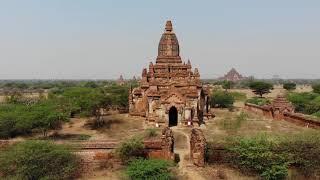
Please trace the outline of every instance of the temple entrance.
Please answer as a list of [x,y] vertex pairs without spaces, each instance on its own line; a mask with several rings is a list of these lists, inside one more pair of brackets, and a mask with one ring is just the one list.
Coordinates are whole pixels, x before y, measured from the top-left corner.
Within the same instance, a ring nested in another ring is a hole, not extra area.
[[174,106],[170,108],[169,113],[169,127],[173,126],[177,126],[178,124],[178,112],[176,108],[176,106],[175,108]]

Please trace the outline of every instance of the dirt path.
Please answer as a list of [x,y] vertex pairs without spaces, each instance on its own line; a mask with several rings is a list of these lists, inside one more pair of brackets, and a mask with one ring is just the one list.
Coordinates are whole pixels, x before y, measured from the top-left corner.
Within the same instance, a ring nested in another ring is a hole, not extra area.
[[173,128],[172,128],[175,135],[175,145],[174,149],[175,153],[179,154],[180,160],[178,164],[179,170],[182,176],[187,177],[187,179],[192,180],[206,180],[197,172],[197,168],[199,167],[194,166],[190,160],[189,156],[190,150],[190,138],[188,134],[181,129],[175,127]]

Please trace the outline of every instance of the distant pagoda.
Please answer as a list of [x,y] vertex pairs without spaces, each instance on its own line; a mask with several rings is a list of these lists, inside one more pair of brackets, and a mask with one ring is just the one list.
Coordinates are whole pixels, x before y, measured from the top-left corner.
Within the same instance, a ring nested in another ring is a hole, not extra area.
[[117,84],[122,86],[123,85],[125,84],[125,81],[122,75],[121,74],[118,80],[117,79]]
[[224,77],[218,78],[221,80],[225,80],[234,82],[239,81],[246,79],[246,78],[239,73],[237,71],[235,68],[232,68],[228,73],[223,76]]

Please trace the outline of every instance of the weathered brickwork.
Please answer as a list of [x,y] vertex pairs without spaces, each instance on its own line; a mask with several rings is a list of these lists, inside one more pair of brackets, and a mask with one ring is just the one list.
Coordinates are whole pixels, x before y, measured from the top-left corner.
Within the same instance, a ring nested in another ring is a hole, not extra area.
[[158,46],[158,55],[156,59],[156,63],[150,62],[148,69],[144,68],[142,72],[142,77],[139,87],[130,90],[129,95],[129,111],[130,115],[141,116],[146,117],[146,123],[156,126],[171,126],[182,125],[191,126],[194,124],[202,124],[204,117],[211,118],[209,103],[208,88],[203,87],[200,80],[200,75],[197,68],[193,69],[189,60],[187,62],[183,62],[180,56],[179,44],[176,36],[173,30],[171,21],[167,21],[165,28],[165,32],[163,33]]
[[144,141],[146,153],[147,157],[152,158],[164,159],[169,160],[174,160],[174,138],[172,130],[169,128],[167,127],[162,130],[162,135],[160,140],[154,140]]
[[320,121],[318,121],[307,116],[299,113],[295,113],[292,104],[287,101],[284,96],[280,95],[269,105],[261,106],[259,106],[254,104],[246,103],[245,105],[245,109],[251,112],[262,115],[268,118],[271,118],[277,120],[283,120],[294,123],[301,126],[315,128],[320,128]]
[[205,156],[206,144],[206,140],[203,133],[200,129],[192,129],[191,133],[190,144],[190,159],[192,160],[193,164],[197,166],[202,167],[205,165]]
[[[104,167],[109,165],[107,164],[119,164],[121,163],[115,154],[115,149],[119,146],[121,142],[116,141],[96,140],[92,141],[91,140],[87,141],[54,141],[55,143],[60,144],[65,144],[71,147],[75,154],[79,156],[81,160],[81,164],[83,165],[83,171],[88,172],[95,168],[103,166]],[[144,140],[144,146],[145,156],[149,158],[154,158],[170,160],[174,160],[174,138],[172,130],[169,128],[164,128],[162,132],[162,136],[160,138],[149,140]],[[17,143],[22,141],[8,140],[0,140],[0,150],[13,144]]]

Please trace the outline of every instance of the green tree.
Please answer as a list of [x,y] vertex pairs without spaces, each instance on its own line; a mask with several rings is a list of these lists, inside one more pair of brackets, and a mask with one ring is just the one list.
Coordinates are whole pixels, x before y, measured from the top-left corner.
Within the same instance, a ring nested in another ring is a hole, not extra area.
[[270,93],[270,90],[273,89],[273,85],[269,83],[261,81],[254,81],[249,84],[250,89],[255,93],[255,94],[260,96],[261,97],[262,97],[264,93],[265,94]]
[[233,105],[234,101],[234,97],[230,93],[221,91],[217,91],[212,93],[210,100],[211,107],[227,108],[231,108]]
[[87,82],[84,86],[84,87],[91,88],[97,88],[98,86],[98,84],[93,81],[91,81]]
[[226,90],[226,91],[233,88],[234,84],[234,82],[230,81],[223,81],[222,84],[222,88]]
[[283,88],[289,91],[295,90],[296,88],[296,84],[292,82],[288,82],[283,84]]
[[24,179],[28,180],[41,179],[48,179],[52,180],[65,179],[72,179],[76,173],[77,168],[79,163],[78,159],[69,149],[62,145],[58,145],[45,141],[25,141],[12,146],[7,149],[0,154],[0,179],[2,174],[6,179]]
[[315,84],[313,85],[312,86],[314,94],[315,93],[316,93],[320,94],[320,84]]

